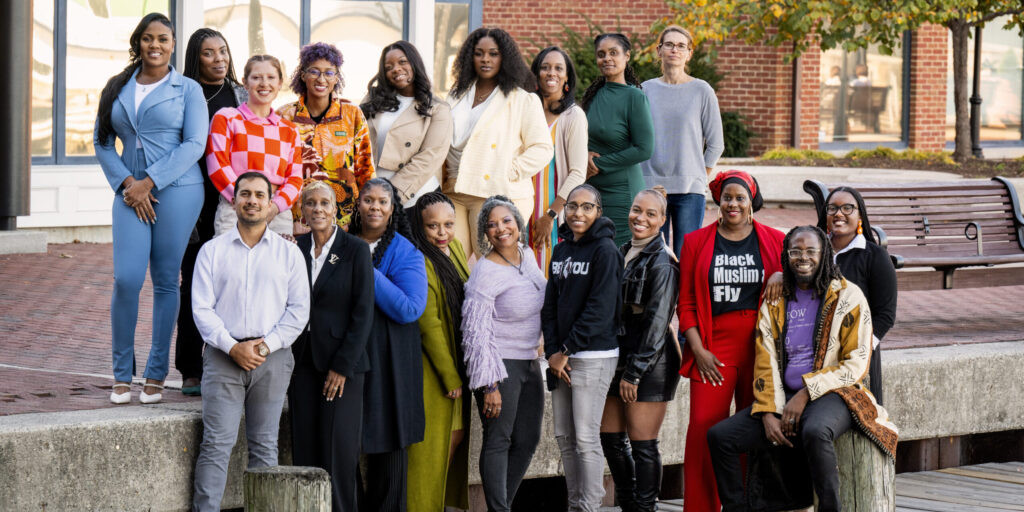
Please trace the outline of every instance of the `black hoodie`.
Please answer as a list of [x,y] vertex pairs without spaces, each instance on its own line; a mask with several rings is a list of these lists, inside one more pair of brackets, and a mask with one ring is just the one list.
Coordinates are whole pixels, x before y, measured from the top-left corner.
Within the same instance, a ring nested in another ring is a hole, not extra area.
[[570,355],[578,352],[612,350],[618,348],[617,334],[621,305],[621,281],[624,265],[623,257],[614,243],[615,226],[611,220],[603,216],[597,218],[589,230],[577,241],[566,223],[559,227],[559,236],[564,240],[556,245],[551,256],[550,273],[541,314],[545,353],[548,358],[562,350]]

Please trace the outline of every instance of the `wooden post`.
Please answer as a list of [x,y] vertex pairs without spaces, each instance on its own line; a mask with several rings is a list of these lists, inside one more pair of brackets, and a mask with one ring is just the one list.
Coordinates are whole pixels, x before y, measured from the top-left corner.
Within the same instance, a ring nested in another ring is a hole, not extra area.
[[244,475],[244,504],[246,512],[330,512],[332,507],[331,486],[328,473],[322,468],[293,466],[274,466],[247,470]]
[[858,428],[854,427],[834,441],[837,460],[839,467],[840,493],[842,510],[850,512],[891,512],[895,510],[894,500],[895,496],[894,485],[895,473],[893,460],[882,452],[872,441],[862,434]]

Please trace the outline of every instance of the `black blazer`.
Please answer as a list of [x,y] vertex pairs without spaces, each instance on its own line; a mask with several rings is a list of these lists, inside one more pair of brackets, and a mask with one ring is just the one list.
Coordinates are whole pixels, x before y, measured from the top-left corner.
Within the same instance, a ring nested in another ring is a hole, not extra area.
[[[325,372],[332,370],[345,377],[368,371],[370,367],[366,348],[374,319],[374,293],[373,282],[374,274],[368,245],[363,241],[337,227],[335,238],[327,257],[315,283],[311,283],[309,326],[296,341],[293,347],[296,361],[302,361],[306,351],[311,350],[312,361],[318,371]],[[311,233],[295,237],[306,263],[308,277],[312,260],[310,249],[313,242]]]

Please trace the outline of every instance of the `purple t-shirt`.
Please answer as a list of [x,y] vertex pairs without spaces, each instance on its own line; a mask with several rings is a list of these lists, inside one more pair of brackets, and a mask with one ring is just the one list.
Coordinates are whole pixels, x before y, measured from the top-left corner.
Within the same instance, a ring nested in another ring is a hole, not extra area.
[[814,362],[813,345],[813,338],[816,318],[820,302],[813,290],[804,290],[797,288],[795,300],[787,301],[787,328],[785,346],[787,357],[787,363],[784,376],[784,384],[791,390],[798,391],[804,387],[802,375],[812,371]]

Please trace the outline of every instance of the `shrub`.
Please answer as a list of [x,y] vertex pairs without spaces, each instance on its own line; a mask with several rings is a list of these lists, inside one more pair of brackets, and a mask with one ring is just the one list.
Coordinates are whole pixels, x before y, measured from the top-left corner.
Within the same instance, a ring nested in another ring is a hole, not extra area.
[[759,158],[761,160],[796,160],[800,161],[809,160],[828,160],[834,158],[830,153],[818,150],[805,150],[787,147],[777,147],[762,154]]
[[845,158],[856,160],[870,158],[882,158],[892,160],[897,160],[916,161],[946,164],[949,165],[957,165],[950,152],[940,152],[920,151],[913,149],[909,149],[899,152],[891,148],[879,146],[873,149],[856,149],[852,150],[845,155]]
[[722,157],[747,157],[750,146],[749,139],[757,135],[747,127],[742,116],[737,112],[729,111],[721,113],[722,119],[724,142],[725,147]]

